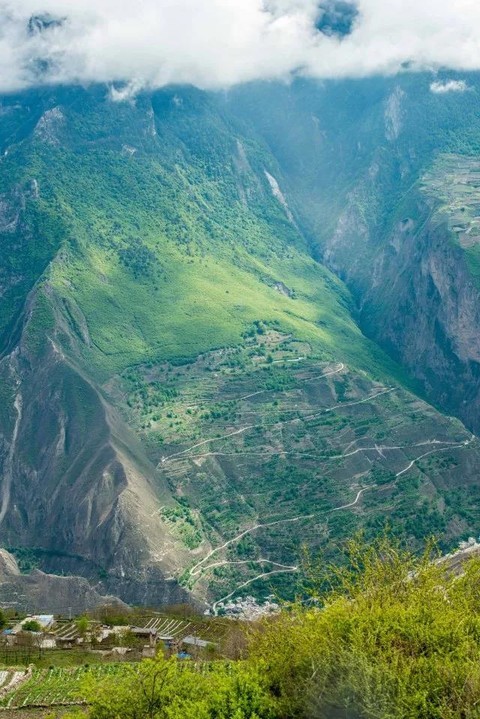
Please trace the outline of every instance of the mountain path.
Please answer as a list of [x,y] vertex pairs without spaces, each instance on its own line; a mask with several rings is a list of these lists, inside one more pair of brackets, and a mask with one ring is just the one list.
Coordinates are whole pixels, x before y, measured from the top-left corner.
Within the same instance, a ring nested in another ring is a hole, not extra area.
[[413,460],[402,470],[395,475],[397,479],[398,478],[407,472],[420,460],[430,455],[444,451],[450,450],[456,448],[464,448],[470,445],[475,439],[475,435],[472,434],[470,438],[459,444],[450,444],[449,446],[431,450],[421,455]]
[[[296,423],[303,421],[307,422],[317,418],[322,415],[338,408],[353,406],[365,403],[396,390],[398,388],[387,388],[367,397],[357,401],[338,404],[328,408],[323,408],[319,411],[303,419],[297,418],[269,423],[247,425],[222,436],[208,438],[200,441],[191,446],[167,456],[162,456],[160,461],[157,466],[157,469],[177,458],[190,454],[193,450],[210,443],[222,441],[229,438],[253,429],[269,427],[280,427]],[[319,376],[324,377],[336,374],[343,370],[345,366],[342,363],[337,369]],[[314,378],[311,378],[303,381],[310,381]]]
[[[307,515],[301,515],[291,518],[265,523],[260,523],[243,531],[223,544],[213,549],[189,571],[189,575],[194,577],[215,566],[224,566],[231,564],[246,563],[250,560],[243,562],[225,560],[219,563],[204,566],[205,562],[215,554],[238,541],[246,535],[260,529],[282,524],[311,519],[317,516],[350,509],[356,506],[365,492],[381,488],[376,485],[370,485],[360,489],[353,501],[320,513],[315,513]],[[228,599],[241,589],[258,580],[280,573],[298,571],[298,566],[281,565],[282,568],[263,573],[242,583],[224,597],[216,601],[212,606],[212,610],[216,615],[218,605]],[[420,460],[429,455],[456,448],[466,448],[476,439],[474,434],[470,438],[461,443],[455,444],[451,443],[447,446],[432,450],[421,455],[413,460],[402,470],[394,476],[398,478],[407,472]],[[263,559],[259,561],[269,561],[272,566],[279,566],[275,562]],[[428,440],[431,444],[442,443],[438,440]],[[414,446],[420,446],[427,443],[419,443]]]
[[[246,581],[239,585],[227,595],[216,601],[212,606],[212,610],[216,616],[218,605],[228,599],[241,589],[258,580],[263,579],[276,574],[295,572],[299,570],[298,566],[278,565],[278,563],[270,562],[273,566],[280,566],[283,568],[262,573]],[[351,508],[358,503],[363,493],[370,489],[374,489],[374,486],[368,486],[359,490],[354,500],[350,503],[326,511],[324,514]],[[257,528],[272,526],[274,524],[279,524],[283,522],[289,522],[312,518],[317,515],[314,514],[310,515],[305,515],[287,520],[280,520],[276,522],[259,525],[249,531],[252,531]],[[196,575],[216,565],[210,565],[206,567],[198,567],[202,563],[198,563],[195,568],[199,568]],[[239,563],[225,561],[224,564],[234,564]],[[195,576],[191,570],[191,575]]]
[[[268,572],[264,572],[242,583],[226,596],[213,603],[213,610],[216,614],[218,604],[228,599],[241,589],[258,580],[275,574],[298,571],[298,566],[286,565],[262,557],[253,560],[221,560],[206,564],[210,559],[248,535],[258,530],[280,525],[312,519],[316,516],[352,509],[358,504],[365,492],[380,488],[376,485],[370,485],[359,489],[353,501],[325,511],[266,522],[260,522],[242,531],[222,544],[212,549],[188,571],[189,577],[195,578],[216,567],[252,564],[268,564],[275,568]],[[201,459],[213,456],[268,456],[272,453],[246,452],[231,453],[210,451],[194,455],[190,454],[196,449],[215,442],[219,442],[257,428],[280,427],[302,421],[310,421],[322,415],[338,409],[360,405],[396,391],[397,387],[387,387],[359,400],[339,403],[331,407],[322,408],[304,418],[299,417],[267,424],[251,424],[229,432],[222,436],[207,438],[171,455],[162,457],[158,467],[177,459]],[[359,447],[343,454],[324,456],[325,460],[347,458],[368,451],[376,451],[383,457],[383,452],[398,451],[429,446],[435,447],[410,461],[405,468],[396,473],[395,479],[408,472],[418,461],[432,454],[457,448],[465,448],[476,439],[473,435],[462,443],[432,439],[410,445],[377,445],[366,447]],[[304,379],[301,383],[312,381],[340,373],[346,368],[341,362],[336,368],[317,376]],[[242,401],[274,390],[260,390],[230,401]],[[306,456],[307,453],[279,451],[274,454]],[[307,454],[313,458],[318,459],[319,455]]]
[[248,456],[269,457],[273,454],[277,456],[293,456],[330,460],[346,458],[353,456],[359,453],[370,451],[377,451],[381,456],[383,451],[402,451],[418,447],[434,445],[447,445],[445,449],[461,446],[458,442],[450,442],[446,440],[440,440],[434,439],[410,445],[377,445],[358,448],[352,451],[334,455],[328,454],[304,452],[284,450],[276,450],[261,452],[250,451],[232,452],[210,452],[192,455],[191,459],[204,459],[210,457],[237,457]]

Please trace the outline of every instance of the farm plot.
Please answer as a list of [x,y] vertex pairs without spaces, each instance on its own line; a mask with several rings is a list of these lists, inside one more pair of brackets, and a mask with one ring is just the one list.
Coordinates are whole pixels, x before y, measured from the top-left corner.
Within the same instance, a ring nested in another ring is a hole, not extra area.
[[217,620],[213,622],[194,619],[191,621],[159,616],[151,618],[141,623],[140,626],[145,629],[155,630],[159,638],[165,640],[170,639],[176,642],[183,640],[185,637],[193,635],[205,640],[214,642],[222,638],[231,627],[231,623],[227,620],[224,622]]
[[0,692],[4,692],[5,691],[12,680],[14,674],[15,673],[9,670],[0,670]]
[[62,640],[67,641],[71,641],[73,642],[80,636],[77,625],[74,621],[70,622],[59,624],[54,633],[55,637]]
[[149,621],[144,628],[149,629],[156,630],[160,637],[166,636],[174,638],[178,638],[183,635],[186,636],[191,630],[191,622],[183,620],[179,620],[160,617],[158,618],[154,618]]
[[56,667],[45,670],[35,670],[30,678],[11,692],[7,693],[0,701],[0,709],[56,706],[81,704],[85,702],[82,692],[82,682],[88,675],[100,679],[109,675],[116,675],[126,671],[125,664],[106,664],[92,667],[78,667],[74,669],[68,669]]

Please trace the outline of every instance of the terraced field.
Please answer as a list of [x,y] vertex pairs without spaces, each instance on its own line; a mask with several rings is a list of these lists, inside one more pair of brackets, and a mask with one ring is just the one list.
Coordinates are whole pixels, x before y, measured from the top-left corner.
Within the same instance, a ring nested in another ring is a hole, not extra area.
[[[11,691],[6,693],[0,700],[0,707],[7,709],[16,709],[34,707],[47,707],[77,705],[85,702],[82,692],[82,682],[88,675],[100,679],[105,676],[112,675],[120,675],[128,670],[124,664],[105,664],[92,667],[78,667],[74,669],[54,668],[33,671],[32,675]],[[4,672],[13,677],[19,672],[9,672]]]
[[460,238],[462,243],[465,247],[472,246],[480,238],[480,164],[477,157],[468,157],[451,154],[441,156],[430,171],[423,177],[423,186],[425,190],[435,196],[439,205],[439,209],[447,215],[451,227]]
[[480,164],[477,157],[473,157],[451,154],[447,154],[439,157],[431,169],[422,179],[422,186],[425,192],[436,200],[436,216],[439,220],[446,219],[449,227],[456,242],[463,250],[471,273],[478,285],[480,281]]
[[444,533],[446,545],[460,533],[474,531],[478,520],[468,508],[478,492],[475,477],[480,468],[476,441],[457,421],[444,416],[397,385],[373,381],[341,362],[324,362],[307,344],[261,324],[255,326],[241,347],[209,353],[191,364],[144,366],[124,375],[115,392],[123,391],[125,413],[143,435],[153,461],[177,498],[177,504],[152,509],[171,526],[171,534],[192,551],[194,559],[182,576],[183,582],[217,601],[251,586],[258,595],[295,586],[303,543],[332,557],[338,541],[361,527],[373,533],[389,520],[414,542],[431,533]]

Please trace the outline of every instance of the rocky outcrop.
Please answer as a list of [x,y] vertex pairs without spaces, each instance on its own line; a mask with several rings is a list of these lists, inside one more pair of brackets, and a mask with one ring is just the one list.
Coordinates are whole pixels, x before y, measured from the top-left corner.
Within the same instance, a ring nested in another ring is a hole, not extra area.
[[380,218],[368,218],[362,210],[368,197],[377,196],[382,192],[382,175],[372,172],[351,194],[347,204],[324,248],[324,260],[352,289],[357,300],[360,322],[363,329],[418,380],[428,398],[448,413],[458,416],[473,431],[480,432],[480,291],[468,268],[463,251],[454,242],[447,222],[435,212],[436,200],[423,194],[417,186],[412,189],[408,202],[409,212],[403,215],[398,214],[382,236]]
[[[136,438],[103,396],[100,390],[62,346],[68,324],[63,305],[56,301],[55,293],[47,286],[35,291],[28,301],[19,343],[0,360],[0,375],[4,400],[0,418],[0,538],[4,546],[33,548],[40,551],[43,570],[82,575],[100,586],[99,592],[110,592],[132,603],[162,604],[185,601],[187,594],[172,577],[184,558],[171,539],[157,511],[160,497],[168,501],[168,490],[163,488]],[[52,324],[38,342],[38,310],[46,302],[52,315]],[[53,582],[36,573],[30,580],[47,595]],[[74,336],[70,344],[72,349],[77,340]]]
[[[378,258],[377,273],[382,278],[376,289],[371,292],[363,310],[366,326],[422,383],[427,393],[440,406],[452,414],[456,414],[477,434],[480,430],[480,294],[466,266],[462,252],[453,245],[447,226],[434,226],[428,222],[419,231],[414,222],[404,230],[401,224],[394,229],[387,246]],[[391,299],[388,315],[379,323],[377,308],[389,288]]]
[[0,549],[0,607],[30,612],[38,611],[59,614],[70,612],[77,614],[102,605],[115,605],[121,607],[127,606],[116,597],[102,594],[90,585],[86,578],[71,576],[59,576],[48,574],[38,570],[34,570],[28,574],[22,574],[13,556],[5,550]]

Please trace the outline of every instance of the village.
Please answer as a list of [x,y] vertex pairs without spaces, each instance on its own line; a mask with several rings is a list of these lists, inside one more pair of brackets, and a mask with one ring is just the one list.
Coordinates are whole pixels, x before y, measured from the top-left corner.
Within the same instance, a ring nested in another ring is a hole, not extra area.
[[265,616],[279,613],[280,608],[272,595],[260,603],[255,597],[247,595],[219,602],[214,612],[211,608],[201,612],[190,604],[164,607],[160,610],[130,607],[116,604],[102,606],[75,617],[69,607],[62,613],[43,611],[29,613],[10,607],[0,609],[0,711],[5,716],[26,717],[51,716],[50,709],[62,713],[66,708],[84,706],[83,679],[89,676],[99,679],[115,676],[121,678],[143,660],[162,656],[206,668],[215,664],[215,660],[231,661],[244,658],[247,650],[246,628]]
[[107,661],[138,661],[143,658],[152,658],[160,651],[166,656],[176,656],[180,659],[207,657],[215,655],[227,633],[226,620],[198,616],[191,613],[191,608],[171,608],[169,613],[134,611],[130,613],[119,613],[117,608],[105,607],[91,614],[74,618],[58,616],[51,614],[32,614],[22,617],[6,615],[6,623],[0,635],[0,662],[7,666],[24,665],[46,661],[55,664],[76,664],[76,658],[92,662]]
[[246,622],[232,621],[234,615],[218,617],[200,614],[190,605],[179,605],[164,608],[160,611],[114,605],[103,606],[77,617],[71,616],[68,607],[66,614],[41,613],[21,614],[12,609],[0,610],[0,710],[5,717],[44,716],[43,712],[55,708],[61,712],[61,708],[84,706],[83,679],[89,676],[99,679],[114,676],[123,677],[143,660],[158,657],[173,658],[181,662],[193,662],[195,666],[210,666],[216,659],[235,660],[244,656],[246,646],[244,628]]

